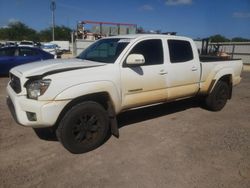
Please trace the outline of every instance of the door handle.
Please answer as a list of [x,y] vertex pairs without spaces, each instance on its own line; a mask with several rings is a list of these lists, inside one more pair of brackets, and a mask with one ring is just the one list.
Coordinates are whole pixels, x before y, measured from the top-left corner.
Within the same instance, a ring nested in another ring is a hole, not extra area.
[[162,71],[161,69],[159,74],[162,75],[166,75],[168,72],[166,70],[162,69]]
[[198,69],[198,68],[194,66],[194,68],[193,66],[191,70],[193,71],[197,71]]

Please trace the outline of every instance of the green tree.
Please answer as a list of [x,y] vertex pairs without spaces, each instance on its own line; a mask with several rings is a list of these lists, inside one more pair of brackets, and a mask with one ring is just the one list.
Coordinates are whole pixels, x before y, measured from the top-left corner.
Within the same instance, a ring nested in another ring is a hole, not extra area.
[[227,42],[231,41],[227,38],[221,35],[217,34],[218,35],[214,35],[209,37],[212,43],[213,42]]
[[250,42],[250,39],[248,39],[240,37],[239,37],[232,38],[232,41],[235,42]]
[[[17,21],[19,22],[10,22],[7,27],[3,28],[0,28],[0,40],[9,40],[18,41],[27,40],[38,41],[47,42],[52,40],[52,28],[47,28],[38,32],[35,30],[29,27],[25,24],[21,22]],[[56,26],[55,29],[55,40],[66,40],[70,41],[71,39],[71,29],[65,26]]]
[[[70,41],[71,39],[71,34],[72,30],[69,28],[65,26],[56,26],[55,29],[55,40],[66,40]],[[47,28],[39,32],[39,37],[40,41],[42,41],[47,42],[52,40],[52,28]]]
[[0,39],[3,40],[15,40],[19,41],[24,40],[34,40],[34,41],[38,40],[37,32],[33,29],[29,28],[28,26],[21,22],[17,21],[18,22],[10,22],[6,28],[1,28],[0,31]]
[[70,41],[71,39],[71,34],[72,30],[71,29],[67,27],[62,25],[63,26],[56,26],[55,29],[55,40],[66,40]]
[[0,28],[0,40],[8,40],[9,36],[8,35],[8,28]]
[[41,30],[38,34],[39,38],[40,41],[44,42],[48,42],[52,40],[52,32],[50,28],[46,28],[48,29]]

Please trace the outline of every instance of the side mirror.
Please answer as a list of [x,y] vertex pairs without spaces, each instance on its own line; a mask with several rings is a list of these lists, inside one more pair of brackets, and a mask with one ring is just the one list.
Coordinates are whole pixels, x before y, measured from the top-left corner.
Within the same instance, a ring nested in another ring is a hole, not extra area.
[[143,55],[141,54],[131,54],[127,57],[126,62],[126,64],[129,65],[141,65],[145,63],[145,59]]

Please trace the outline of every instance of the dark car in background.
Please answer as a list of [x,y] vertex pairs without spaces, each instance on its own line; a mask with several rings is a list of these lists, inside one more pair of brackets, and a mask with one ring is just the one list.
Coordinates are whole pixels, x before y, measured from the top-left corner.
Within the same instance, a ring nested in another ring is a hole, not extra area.
[[38,48],[30,47],[25,47],[17,46],[15,47],[6,47],[0,48],[0,75],[7,75],[9,74],[9,70],[14,67],[20,65],[27,63],[44,60],[51,59],[55,58],[53,57],[55,56]]

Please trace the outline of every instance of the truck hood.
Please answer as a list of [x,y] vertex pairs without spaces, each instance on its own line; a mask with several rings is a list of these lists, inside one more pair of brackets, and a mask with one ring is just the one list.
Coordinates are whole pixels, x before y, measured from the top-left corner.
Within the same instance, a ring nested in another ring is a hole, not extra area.
[[81,69],[105,65],[105,63],[101,63],[85,60],[74,58],[72,59],[65,59],[47,60],[35,63],[30,63],[23,65],[18,66],[13,68],[10,72],[15,74],[16,73],[21,76],[26,77],[30,77],[37,76],[42,77],[44,76],[72,70]]

